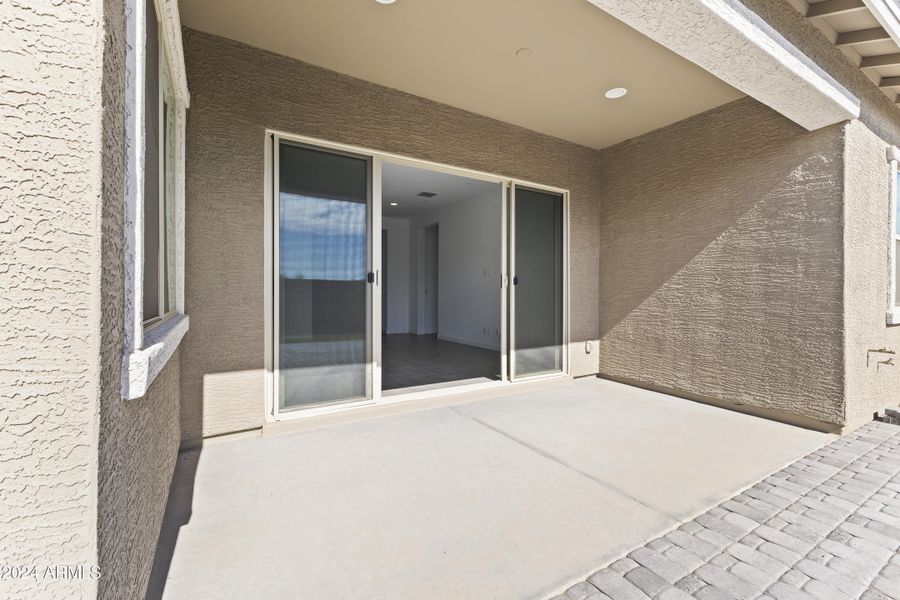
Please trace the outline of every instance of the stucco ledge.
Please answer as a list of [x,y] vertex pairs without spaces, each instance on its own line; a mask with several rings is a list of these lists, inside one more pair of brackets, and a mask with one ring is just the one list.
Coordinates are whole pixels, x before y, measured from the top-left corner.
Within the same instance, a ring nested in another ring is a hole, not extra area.
[[189,328],[189,319],[187,315],[178,314],[158,327],[146,333],[143,340],[143,347],[129,354],[125,359],[126,363],[123,369],[127,375],[122,382],[122,398],[128,400],[135,400],[143,397],[154,380],[174,353]]
[[896,308],[892,310],[889,310],[886,314],[886,321],[888,326],[900,325],[900,308]]

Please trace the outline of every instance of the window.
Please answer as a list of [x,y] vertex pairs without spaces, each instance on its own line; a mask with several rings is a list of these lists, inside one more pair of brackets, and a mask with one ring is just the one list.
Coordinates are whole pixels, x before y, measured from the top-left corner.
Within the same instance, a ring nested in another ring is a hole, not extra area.
[[894,182],[893,199],[894,207],[893,230],[894,260],[893,259],[894,283],[894,308],[898,307],[898,301],[900,301],[900,264],[898,264],[897,257],[900,253],[900,171],[894,169]]
[[888,251],[889,258],[887,322],[890,326],[900,324],[900,264],[898,264],[898,256],[900,256],[900,171],[897,166],[900,162],[900,149],[892,146],[888,148],[887,155],[890,166],[889,220],[889,229],[890,237]]
[[189,319],[183,312],[184,235],[184,158],[186,113],[189,103],[177,0],[126,0],[126,100],[128,110],[125,131],[126,157],[124,195],[125,237],[124,286],[125,346],[121,395],[126,399],[142,398],[175,351],[189,327]]
[[175,314],[175,292],[176,272],[174,177],[174,104],[168,57],[162,40],[154,0],[146,0],[145,109],[145,130],[143,220],[143,322],[145,327],[154,327]]

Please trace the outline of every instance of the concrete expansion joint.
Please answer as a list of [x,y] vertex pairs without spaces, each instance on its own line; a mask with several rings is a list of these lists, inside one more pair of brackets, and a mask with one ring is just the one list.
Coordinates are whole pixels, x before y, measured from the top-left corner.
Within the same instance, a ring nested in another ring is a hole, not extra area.
[[506,432],[476,417],[465,413],[455,406],[448,407],[461,416],[470,420],[522,446],[548,460],[552,461],[581,476],[609,490],[667,518],[674,524],[680,523],[681,519],[659,508],[653,506],[629,494],[625,491],[582,470],[575,467],[564,460]]

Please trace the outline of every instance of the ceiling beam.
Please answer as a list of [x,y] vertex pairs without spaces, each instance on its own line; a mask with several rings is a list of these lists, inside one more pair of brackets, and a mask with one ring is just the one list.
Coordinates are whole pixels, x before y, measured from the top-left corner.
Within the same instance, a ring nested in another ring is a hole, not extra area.
[[835,43],[838,46],[842,46],[884,41],[887,41],[891,39],[888,33],[881,26],[868,29],[839,33]]
[[824,1],[809,5],[806,15],[809,18],[832,16],[866,8],[862,0],[826,0]]
[[900,46],[900,4],[895,0],[863,0],[871,13],[896,43]]
[[896,66],[900,65],[900,52],[894,53],[874,56],[863,57],[860,64],[860,68],[864,68],[886,66]]
[[887,88],[896,87],[900,86],[900,76],[893,76],[891,77],[882,77],[879,83],[879,87],[883,88]]

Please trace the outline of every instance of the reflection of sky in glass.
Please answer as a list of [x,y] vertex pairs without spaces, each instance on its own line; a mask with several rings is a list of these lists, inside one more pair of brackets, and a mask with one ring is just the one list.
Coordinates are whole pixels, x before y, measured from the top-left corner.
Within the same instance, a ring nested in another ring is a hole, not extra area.
[[353,202],[285,193],[280,193],[280,271],[283,278],[342,281],[366,279],[366,203]]

